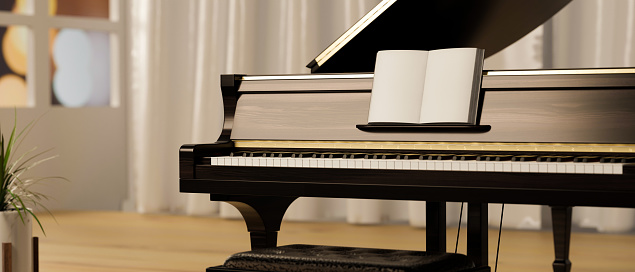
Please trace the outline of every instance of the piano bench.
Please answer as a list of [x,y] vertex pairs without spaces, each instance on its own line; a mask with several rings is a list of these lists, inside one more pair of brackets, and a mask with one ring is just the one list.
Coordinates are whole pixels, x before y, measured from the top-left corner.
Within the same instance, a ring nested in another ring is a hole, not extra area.
[[441,272],[477,271],[467,256],[461,254],[447,253],[430,253],[423,251],[413,251],[330,246],[329,246],[295,244],[271,248],[260,249],[234,254],[227,259],[223,266],[207,268],[207,272],[234,271],[272,271],[281,272],[334,271],[342,272],[357,271],[371,272],[375,271],[388,272],[434,271]]

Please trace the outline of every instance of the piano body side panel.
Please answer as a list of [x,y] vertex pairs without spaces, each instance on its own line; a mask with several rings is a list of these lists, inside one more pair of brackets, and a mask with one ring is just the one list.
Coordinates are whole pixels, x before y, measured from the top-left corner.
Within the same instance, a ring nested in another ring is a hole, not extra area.
[[599,143],[614,143],[622,144],[635,143],[635,108],[635,89],[582,89],[578,90],[536,90],[486,91],[480,124],[492,126],[491,131],[484,133],[378,133],[360,131],[354,126],[367,123],[370,93],[290,93],[243,94],[238,102],[231,140],[289,140],[330,141],[421,141],[500,142]]

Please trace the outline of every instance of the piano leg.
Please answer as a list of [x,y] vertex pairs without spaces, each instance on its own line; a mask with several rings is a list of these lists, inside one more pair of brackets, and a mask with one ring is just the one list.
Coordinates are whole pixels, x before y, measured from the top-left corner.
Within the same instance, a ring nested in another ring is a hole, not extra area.
[[569,254],[571,234],[572,207],[568,206],[551,206],[555,254],[555,260],[553,263],[553,272],[569,272],[571,269],[571,263],[569,259]]
[[446,252],[446,202],[430,202],[429,200],[426,204],[426,251],[433,252]]
[[226,195],[222,196],[214,195],[209,198],[213,201],[224,201],[237,208],[245,220],[250,236],[252,250],[262,248],[277,247],[277,236],[281,223],[283,217],[288,207],[298,197],[276,197],[254,196],[232,196]]
[[484,267],[488,266],[488,203],[468,203],[467,250],[467,255],[474,263],[476,267]]

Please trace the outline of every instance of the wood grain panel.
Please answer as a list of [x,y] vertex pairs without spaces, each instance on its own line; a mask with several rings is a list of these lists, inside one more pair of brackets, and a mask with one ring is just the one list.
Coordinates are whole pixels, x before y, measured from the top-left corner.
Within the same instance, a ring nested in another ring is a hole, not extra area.
[[481,123],[492,126],[491,131],[484,133],[376,133],[359,131],[355,125],[366,123],[370,97],[370,93],[291,93],[243,94],[238,102],[231,139],[237,140],[315,140],[366,141],[426,141],[497,142],[607,143],[627,144],[635,143],[635,110],[635,89],[580,89],[578,90],[542,90],[486,91]]

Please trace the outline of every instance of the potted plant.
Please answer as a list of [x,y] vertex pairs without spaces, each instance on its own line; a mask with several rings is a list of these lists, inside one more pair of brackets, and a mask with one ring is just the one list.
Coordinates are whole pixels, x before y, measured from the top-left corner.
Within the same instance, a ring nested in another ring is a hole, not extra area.
[[41,163],[54,158],[55,156],[42,157],[50,150],[36,153],[36,146],[19,155],[15,154],[22,142],[33,126],[34,122],[29,123],[24,129],[17,131],[17,113],[13,127],[6,139],[0,125],[0,243],[12,243],[12,271],[32,272],[32,218],[36,221],[44,233],[43,226],[32,209],[37,207],[46,208],[41,205],[41,200],[47,199],[45,195],[33,191],[29,188],[34,184],[43,180],[58,177],[36,178],[25,177],[27,172]]

